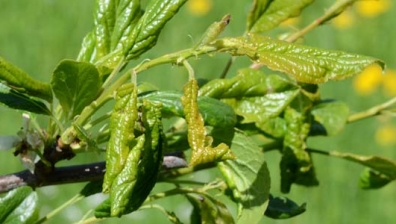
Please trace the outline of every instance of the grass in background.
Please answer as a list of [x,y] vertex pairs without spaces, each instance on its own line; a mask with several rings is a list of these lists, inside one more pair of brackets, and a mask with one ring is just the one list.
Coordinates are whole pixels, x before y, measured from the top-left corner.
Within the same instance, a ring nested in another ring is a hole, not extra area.
[[[82,38],[91,30],[93,25],[92,16],[94,1],[64,0],[54,0],[32,1],[26,0],[12,1],[0,0],[0,56],[20,67],[35,78],[44,81],[49,81],[52,70],[64,58],[76,58]],[[321,86],[322,98],[332,98],[344,101],[350,106],[352,112],[361,111],[396,95],[396,39],[394,14],[396,10],[396,4],[389,0],[362,1],[344,13],[336,20],[320,27],[307,35],[302,41],[308,45],[369,55],[383,59],[389,65],[386,75],[379,74],[375,69],[344,81],[327,83]],[[359,189],[357,183],[362,167],[339,159],[314,155],[314,161],[320,183],[320,187],[310,188],[294,186],[288,197],[300,203],[307,202],[307,213],[289,220],[276,221],[265,218],[262,223],[392,223],[396,203],[394,199],[395,191],[395,182],[381,189],[368,191]],[[232,16],[232,21],[225,31],[224,36],[237,36],[243,34],[246,16],[251,6],[251,1],[243,1],[209,0],[190,0],[181,11],[166,27],[159,39],[157,46],[134,63],[192,46],[209,25],[229,12]],[[371,154],[387,156],[396,160],[396,124],[391,118],[382,116],[374,119],[364,120],[350,125],[340,134],[331,138],[316,137],[309,140],[310,147],[326,150],[348,151],[360,154]],[[145,72],[138,77],[140,82],[149,81],[164,89],[181,89],[187,78],[186,71],[175,66],[163,65]],[[42,216],[60,205],[81,189],[83,183],[38,189],[43,206]],[[198,78],[218,77],[227,61],[229,56],[218,54],[211,57],[203,57],[198,60],[190,60]],[[290,32],[303,27],[322,14],[325,8],[329,7],[333,0],[319,0],[309,7],[300,18],[289,21],[281,28],[282,32]],[[101,200],[101,196],[95,196],[66,209],[63,213],[55,217],[50,222],[68,223],[77,220]],[[0,134],[13,134],[18,132],[21,114],[0,106]],[[270,168],[272,181],[272,193],[279,195],[279,155],[275,152],[269,152],[266,159]],[[1,152],[0,174],[14,172],[23,169],[17,158],[13,158],[10,152]],[[154,223],[164,223],[163,214],[151,210],[137,212],[128,217],[137,222]],[[170,201],[159,201],[171,205],[183,220],[188,220],[188,204],[180,197],[175,197]],[[239,59],[231,68],[229,75],[233,76],[238,68],[250,65],[247,59]],[[80,155],[75,162],[80,163],[91,161],[90,155]],[[201,172],[195,175],[201,178],[210,178],[209,174]],[[164,189],[170,185],[160,184]],[[108,220],[103,223],[111,223],[115,220]],[[278,30],[271,35],[281,34]],[[100,156],[94,156],[97,161]]]

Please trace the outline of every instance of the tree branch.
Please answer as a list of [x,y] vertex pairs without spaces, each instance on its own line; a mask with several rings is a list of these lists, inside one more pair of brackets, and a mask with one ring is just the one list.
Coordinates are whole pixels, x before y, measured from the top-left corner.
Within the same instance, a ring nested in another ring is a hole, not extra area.
[[[22,186],[31,186],[32,188],[36,188],[45,186],[72,183],[88,182],[93,181],[102,180],[106,171],[105,162],[99,162],[95,163],[55,168],[52,168],[50,172],[40,173],[35,172],[34,174],[27,170],[11,174],[0,176],[0,194]],[[187,163],[180,153],[170,153],[164,157],[162,168],[160,174],[159,181],[170,178],[172,178],[199,170],[213,167],[214,165],[210,163],[210,164],[187,168]],[[41,166],[40,160],[35,166]]]

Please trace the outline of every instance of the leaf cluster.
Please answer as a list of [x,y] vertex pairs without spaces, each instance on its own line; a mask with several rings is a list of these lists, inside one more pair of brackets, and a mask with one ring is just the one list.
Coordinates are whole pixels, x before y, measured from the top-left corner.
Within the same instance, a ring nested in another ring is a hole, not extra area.
[[[39,161],[33,167],[38,186],[51,183],[50,177],[55,173],[57,162],[74,157],[78,153],[97,152],[106,154],[106,171],[94,182],[89,182],[75,198],[71,199],[70,204],[99,192],[108,193],[108,198],[95,207],[94,216],[81,221],[82,223],[105,218],[120,217],[140,209],[157,208],[172,222],[181,223],[176,214],[153,202],[158,199],[182,194],[193,207],[190,222],[195,223],[258,223],[264,215],[276,219],[290,218],[305,212],[305,203],[300,206],[288,199],[270,195],[271,180],[265,157],[267,151],[278,150],[280,158],[281,191],[288,194],[294,185],[317,186],[319,182],[312,157],[313,153],[341,158],[367,166],[360,177],[360,187],[367,189],[379,188],[396,179],[396,163],[388,159],[375,156],[362,156],[349,153],[311,149],[306,140],[316,136],[330,136],[338,134],[352,120],[348,105],[338,100],[321,98],[319,91],[321,83],[348,78],[374,63],[384,68],[383,61],[372,57],[338,51],[321,49],[293,43],[299,37],[303,36],[307,30],[295,32],[282,40],[265,36],[266,32],[276,28],[282,21],[299,15],[313,0],[286,1],[282,0],[254,0],[252,8],[247,17],[246,32],[238,37],[219,37],[233,19],[228,15],[211,25],[196,44],[190,48],[158,57],[129,68],[129,63],[154,47],[163,28],[177,13],[187,0],[153,0],[143,9],[140,0],[97,0],[94,15],[95,26],[84,39],[77,60],[62,60],[54,70],[49,82],[36,81],[16,66],[0,58],[0,102],[11,108],[47,116],[50,125],[43,131],[37,125],[33,128],[27,127],[24,135],[10,146],[24,159],[29,151],[39,156]],[[214,53],[228,53],[231,61],[240,56],[247,56],[253,63],[250,68],[242,68],[231,78],[220,77],[199,85],[188,59]],[[20,187],[1,198],[0,221],[17,220],[28,223],[46,221],[52,214],[38,220],[38,206],[36,193],[27,187]],[[166,63],[186,67],[189,79],[181,90],[166,91],[139,83],[137,77],[142,71]],[[219,169],[222,178],[206,183],[186,181],[179,177],[204,169]],[[336,3],[322,17],[318,26],[334,17],[356,1],[344,0]],[[237,214],[232,214],[215,193],[227,196],[237,207]],[[174,188],[165,192],[151,193],[152,189],[161,182],[172,183]],[[38,139],[44,144],[33,144],[31,140],[32,133],[43,133]],[[162,122],[165,118],[173,122],[169,130],[164,130]],[[261,70],[262,65],[274,72],[268,75]],[[102,111],[106,104],[112,105],[112,111]],[[388,109],[389,104],[379,110]],[[5,136],[0,141],[8,141]]]

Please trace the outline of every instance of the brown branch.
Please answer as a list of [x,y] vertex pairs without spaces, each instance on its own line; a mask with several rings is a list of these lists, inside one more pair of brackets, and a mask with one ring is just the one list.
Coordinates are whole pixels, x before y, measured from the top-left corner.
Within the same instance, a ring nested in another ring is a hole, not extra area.
[[34,174],[27,170],[11,174],[0,176],[0,194],[22,186],[30,186],[33,188],[41,187],[50,185],[54,185],[70,183],[86,182],[91,181],[104,179],[103,178],[105,170],[105,162],[99,162],[97,163],[57,168],[53,169],[51,173],[45,177],[45,179]]
[[[90,164],[71,166],[57,168],[53,167],[49,169],[45,169],[43,164],[40,160],[36,165],[36,167],[42,167],[38,170],[40,173],[35,172],[34,174],[27,170],[11,174],[0,176],[0,194],[22,186],[31,186],[32,188],[36,188],[45,186],[72,183],[87,182],[99,180],[103,179],[105,171],[105,162],[99,162]],[[189,173],[201,169],[206,168],[206,166],[200,167],[194,167],[186,169],[187,164],[184,158],[180,157],[179,153],[172,153],[164,157],[161,173],[160,181],[165,177],[171,178]]]

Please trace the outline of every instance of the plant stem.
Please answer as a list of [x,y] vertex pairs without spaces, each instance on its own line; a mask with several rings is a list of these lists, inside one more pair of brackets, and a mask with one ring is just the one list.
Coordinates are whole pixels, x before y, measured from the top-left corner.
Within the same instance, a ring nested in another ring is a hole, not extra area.
[[235,58],[233,55],[227,62],[227,63],[223,71],[220,76],[220,79],[224,79],[226,76],[232,64],[235,60]]
[[338,15],[344,11],[347,7],[353,4],[357,0],[338,0],[327,10],[326,10],[324,14],[320,17],[315,20],[310,24],[304,28],[299,31],[294,33],[286,38],[285,41],[289,42],[293,42],[297,40],[299,38],[303,36],[315,28],[321,25],[325,22]]
[[331,154],[329,152],[321,150],[311,148],[307,148],[306,151],[312,153],[316,153],[318,154],[330,156]]
[[355,122],[369,117],[378,115],[382,113],[383,111],[387,109],[391,106],[396,103],[396,97],[393,98],[384,103],[373,107],[365,111],[356,113],[349,116],[347,120],[348,123]]
[[68,206],[73,204],[79,201],[85,197],[79,194],[73,197],[66,202],[62,204],[62,205],[55,209],[45,216],[38,221],[37,220],[36,224],[40,224],[43,223],[54,216],[55,215]]

